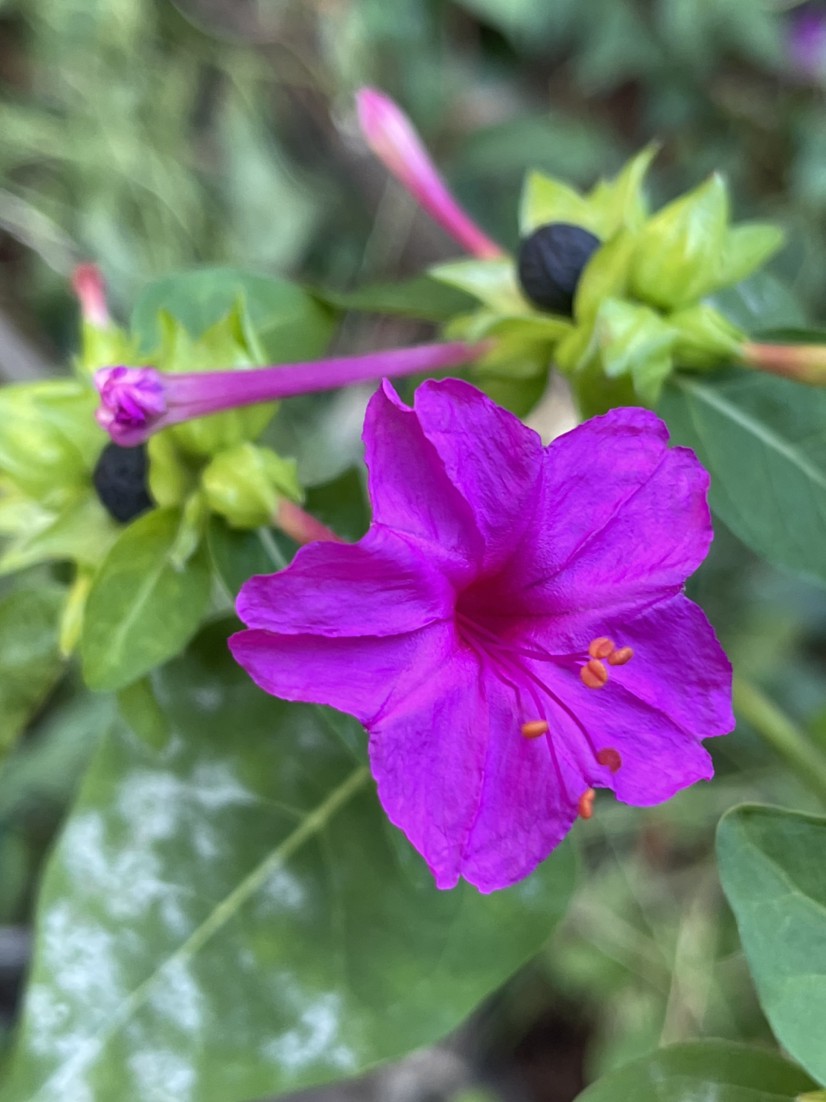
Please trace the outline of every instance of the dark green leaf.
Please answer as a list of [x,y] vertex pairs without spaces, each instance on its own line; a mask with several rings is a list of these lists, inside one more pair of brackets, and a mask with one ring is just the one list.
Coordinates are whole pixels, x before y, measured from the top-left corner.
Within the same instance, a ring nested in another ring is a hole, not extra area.
[[456,315],[469,311],[477,305],[475,298],[454,287],[450,287],[425,275],[394,283],[377,283],[346,292],[324,290],[317,293],[323,300],[340,309],[402,316],[437,322],[446,321]]
[[775,1053],[722,1041],[713,1040],[670,1046],[625,1066],[599,1080],[578,1097],[577,1102],[794,1102],[800,1093],[816,1087],[804,1072]]
[[305,508],[344,539],[355,542],[364,535],[370,523],[370,509],[366,497],[363,476],[357,468],[351,467],[332,480],[309,488],[306,495]]
[[742,541],[772,563],[799,571],[822,583],[826,581],[826,439],[826,393],[788,381],[741,370],[735,370],[702,382],[687,375],[678,376],[665,390],[658,409],[669,425],[675,443],[691,446],[712,475],[710,499],[712,508]]
[[67,594],[62,587],[41,585],[36,588],[25,587],[12,592],[0,600],[0,758],[12,747],[28,721],[62,672],[63,663],[58,646],[58,621]]
[[[263,1097],[348,1075],[436,1039],[454,1028],[477,1003],[539,949],[566,905],[573,879],[572,850],[564,846],[524,883],[486,896],[465,884],[450,892],[438,892],[425,865],[382,813],[368,772],[343,746],[319,707],[284,704],[257,690],[227,654],[224,630],[214,625],[200,636],[188,654],[151,676],[154,691],[172,734],[159,752],[125,727],[103,744],[46,874],[39,912],[37,947],[22,1029],[3,1102],[112,1102],[148,1102],[150,1098],[226,1102]],[[356,721],[336,717],[364,740]]]
[[744,949],[764,1010],[780,1043],[822,1084],[826,1085],[826,880],[826,819],[777,808],[745,805],[730,811],[718,827],[717,846],[722,884],[737,920]]
[[196,338],[223,319],[241,299],[244,303],[247,317],[269,362],[282,363],[311,359],[322,354],[332,334],[334,319],[332,312],[301,287],[286,280],[230,268],[206,268],[167,276],[148,285],[139,298],[132,314],[131,326],[145,356],[154,354],[160,341],[159,311],[164,310],[177,318]]
[[778,279],[766,272],[758,272],[734,286],[715,293],[709,300],[716,308],[736,326],[753,336],[776,329],[806,325],[802,310],[789,290]]
[[207,543],[213,566],[233,599],[245,581],[253,575],[271,573],[285,565],[280,554],[274,559],[268,539],[258,530],[232,529],[220,516],[214,515],[210,519],[207,536]]
[[192,636],[206,610],[210,594],[210,570],[207,550],[203,545],[182,565],[175,561],[174,551],[182,520],[181,510],[163,509],[147,513],[128,527],[107,554],[94,581],[87,600],[81,644],[84,676],[90,687],[101,690],[119,689],[140,677],[155,666],[176,654]]

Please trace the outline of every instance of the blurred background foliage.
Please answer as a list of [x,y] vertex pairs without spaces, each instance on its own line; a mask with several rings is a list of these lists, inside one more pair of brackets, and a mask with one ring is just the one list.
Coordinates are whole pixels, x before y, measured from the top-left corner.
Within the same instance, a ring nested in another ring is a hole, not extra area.
[[[774,265],[814,319],[823,321],[826,286],[826,63],[803,66],[789,45],[794,21],[826,6],[766,0],[174,0],[1,0],[0,5],[0,375],[13,378],[54,369],[75,346],[76,315],[67,280],[77,261],[95,260],[107,277],[114,312],[124,317],[149,279],[198,263],[234,263],[341,290],[409,276],[456,250],[371,159],[356,133],[352,94],[362,83],[376,84],[398,99],[415,119],[460,198],[492,234],[511,247],[515,243],[518,188],[526,168],[539,168],[588,186],[654,137],[664,146],[650,177],[656,200],[667,200],[718,167],[729,177],[738,217],[771,218],[787,228],[790,243]],[[718,817],[738,800],[755,799],[817,809],[803,787],[743,725],[716,750],[718,777],[659,808],[639,811],[599,798],[594,819],[578,828],[586,870],[572,910],[544,952],[441,1053],[384,1083],[344,1088],[347,1097],[570,1100],[587,1080],[664,1042],[709,1036],[770,1042],[716,875],[711,839]],[[0,998],[8,1026],[25,960],[37,874],[92,747],[111,721],[109,698],[87,693],[67,675],[40,705],[24,739],[6,763],[0,814]],[[761,684],[815,738],[826,744],[826,594],[761,562],[719,525],[712,555],[691,584],[740,668]],[[328,396],[292,402],[279,437],[321,479],[339,470],[358,452],[358,401]],[[420,324],[359,314],[345,317],[337,339],[340,348],[381,347],[422,332]],[[0,621],[18,622],[32,610],[48,616],[52,571],[38,569],[11,595],[0,580]],[[33,694],[30,671],[53,660],[0,633],[0,664]]]

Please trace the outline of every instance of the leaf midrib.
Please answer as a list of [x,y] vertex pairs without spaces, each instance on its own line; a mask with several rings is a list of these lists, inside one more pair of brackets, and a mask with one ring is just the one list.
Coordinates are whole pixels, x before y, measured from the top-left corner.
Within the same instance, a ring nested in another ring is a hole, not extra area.
[[172,967],[196,955],[204,946],[244,905],[279,867],[283,866],[307,841],[322,830],[334,816],[359,790],[369,779],[370,774],[368,766],[360,766],[354,770],[274,849],[220,902],[215,906],[206,918],[173,953],[166,958],[111,1014],[105,1028],[96,1035],[87,1039],[85,1046],[57,1068],[30,1098],[30,1102],[38,1102],[59,1079],[62,1090],[100,1054],[114,1036],[147,1001],[156,982]]
[[673,384],[688,394],[692,395],[713,409],[727,416],[744,430],[749,432],[768,448],[776,452],[797,468],[821,488],[826,490],[826,474],[801,455],[798,449],[792,442],[788,441],[718,393],[701,384],[677,377]]

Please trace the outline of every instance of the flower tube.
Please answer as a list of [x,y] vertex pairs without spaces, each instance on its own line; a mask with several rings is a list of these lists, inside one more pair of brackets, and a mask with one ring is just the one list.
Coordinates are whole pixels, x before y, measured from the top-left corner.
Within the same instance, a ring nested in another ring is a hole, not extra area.
[[95,414],[101,427],[121,446],[135,446],[167,426],[235,408],[374,380],[381,377],[395,377],[440,370],[469,362],[487,351],[491,345],[490,341],[471,343],[459,341],[410,347],[366,354],[249,370],[200,373],[164,374],[152,367],[113,366],[101,369],[94,376],[102,402]]
[[98,328],[105,328],[112,324],[106,302],[104,282],[100,271],[96,265],[90,263],[78,265],[72,273],[72,288],[79,302],[82,316],[85,321]]
[[379,91],[370,87],[359,90],[356,97],[360,127],[370,148],[388,170],[413,196],[423,209],[471,254],[483,259],[503,257],[503,250],[476,225],[451,194],[431,159],[410,120],[394,101]]

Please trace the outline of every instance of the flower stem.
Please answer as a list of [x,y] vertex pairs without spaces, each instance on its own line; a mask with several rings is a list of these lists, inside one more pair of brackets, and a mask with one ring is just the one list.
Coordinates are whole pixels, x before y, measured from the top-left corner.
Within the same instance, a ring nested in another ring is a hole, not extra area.
[[769,344],[749,341],[741,345],[739,351],[740,362],[747,366],[796,381],[815,386],[826,386],[826,344]]
[[300,507],[291,501],[284,499],[279,505],[273,520],[276,525],[296,542],[301,545],[316,541],[339,542],[345,542],[338,535]]
[[733,703],[738,716],[747,721],[761,738],[784,760],[806,786],[826,805],[826,758],[790,719],[758,688],[746,679],[735,674],[733,685]]

